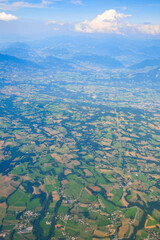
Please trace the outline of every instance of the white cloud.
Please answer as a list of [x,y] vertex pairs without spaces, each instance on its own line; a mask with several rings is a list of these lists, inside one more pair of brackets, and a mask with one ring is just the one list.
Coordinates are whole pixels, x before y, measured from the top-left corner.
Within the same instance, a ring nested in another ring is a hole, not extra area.
[[60,29],[56,27],[54,27],[53,30],[55,31],[59,31]]
[[53,20],[49,21],[46,22],[47,25],[51,24],[55,25],[62,26],[66,24],[65,22],[60,22]]
[[122,13],[117,13],[116,10],[112,9],[110,9],[99,15],[94,19],[90,21],[86,20],[84,22],[78,23],[75,26],[76,31],[81,32],[93,33],[94,32],[109,33],[113,33],[122,34],[121,28],[123,28],[123,19],[128,17],[132,15],[126,15]]
[[18,17],[15,16],[11,14],[6,14],[5,12],[1,12],[0,15],[0,21],[7,21],[18,20]]
[[49,24],[56,24],[58,22],[54,20],[50,20],[52,21],[48,21],[46,22],[47,26]]
[[160,24],[155,25],[155,24],[146,23],[142,24],[131,24],[123,20],[126,18],[132,16],[121,13],[117,13],[115,9],[110,9],[99,15],[94,19],[90,21],[86,20],[82,22],[75,24],[75,29],[77,32],[94,33],[110,33],[120,34],[133,33],[137,33],[155,35],[160,35]]
[[159,35],[160,33],[160,25],[147,24],[144,24],[140,25],[136,25],[136,29],[140,32],[144,34],[157,35]]
[[77,5],[83,5],[83,2],[80,0],[74,0],[70,2],[74,4]]
[[[50,3],[51,5],[51,2],[46,0],[41,0],[41,2],[36,4],[27,2],[25,1],[17,1],[13,2],[2,0],[0,0],[0,9],[3,10],[13,10],[19,8],[43,8],[49,5]],[[56,1],[58,0],[54,0]]]

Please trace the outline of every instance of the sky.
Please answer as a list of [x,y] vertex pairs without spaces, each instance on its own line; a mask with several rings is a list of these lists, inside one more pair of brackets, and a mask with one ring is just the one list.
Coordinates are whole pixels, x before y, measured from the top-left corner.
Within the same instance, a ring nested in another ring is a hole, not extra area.
[[0,39],[25,38],[42,38],[52,36],[59,34],[83,34],[87,35],[98,34],[113,34],[127,36],[131,36],[156,37],[160,38],[160,0],[31,0],[0,0]]

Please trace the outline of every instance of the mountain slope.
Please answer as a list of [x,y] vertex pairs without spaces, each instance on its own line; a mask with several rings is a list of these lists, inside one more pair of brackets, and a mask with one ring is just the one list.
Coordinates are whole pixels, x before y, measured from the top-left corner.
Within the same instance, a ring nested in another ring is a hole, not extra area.
[[158,66],[160,65],[160,59],[147,59],[137,64],[135,64],[129,67],[131,69],[138,69],[147,67]]
[[31,61],[22,59],[12,56],[4,54],[0,54],[0,64],[3,65],[7,66],[20,67],[37,67],[39,66],[35,63]]
[[85,62],[90,64],[99,65],[110,68],[122,68],[123,66],[123,64],[119,61],[109,56],[104,56],[93,54],[86,54],[80,55],[82,54],[77,54],[72,58],[76,61],[83,62],[83,63]]

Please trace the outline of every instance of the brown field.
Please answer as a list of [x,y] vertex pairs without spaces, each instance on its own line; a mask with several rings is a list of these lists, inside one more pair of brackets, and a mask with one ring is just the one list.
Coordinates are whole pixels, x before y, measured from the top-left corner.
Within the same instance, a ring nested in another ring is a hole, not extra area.
[[25,180],[23,181],[31,180],[31,178],[27,175],[23,175],[25,176],[21,176],[21,179]]
[[122,225],[119,230],[118,235],[120,239],[123,239],[125,234],[126,234],[129,229],[129,225],[130,219],[122,219]]
[[114,196],[113,193],[111,193],[111,192],[107,194],[107,196],[112,198]]
[[0,203],[0,208],[6,209],[7,207],[7,206],[6,202],[2,202],[4,203]]
[[[101,240],[110,240],[110,238],[104,238]],[[92,240],[99,240],[99,238],[92,238]]]
[[84,171],[85,175],[85,176],[90,177],[94,175],[87,169],[82,170]]
[[140,144],[143,145],[147,145],[149,144],[145,141],[141,141]]
[[64,185],[68,183],[69,181],[65,179],[66,180],[62,180],[61,182],[63,186]]
[[141,149],[143,152],[143,149],[146,149],[151,147],[147,145],[143,145],[142,147],[141,145]]
[[56,153],[52,153],[54,154],[51,154],[52,158],[54,158],[58,161],[60,162],[61,160],[61,156]]
[[72,160],[70,163],[66,164],[68,166],[66,167],[74,168],[74,166],[79,166],[80,164],[80,162],[76,160]]
[[50,150],[54,150],[56,146],[54,145],[52,145],[48,148],[50,148]]
[[135,138],[139,138],[136,134],[132,133],[131,135],[130,133],[130,136]]
[[95,230],[93,234],[93,236],[100,238],[104,238],[109,236],[110,234],[110,233],[98,230]]
[[96,192],[102,191],[101,190],[98,186],[94,186],[89,188]]
[[[154,228],[158,225],[160,224],[155,225],[147,226],[148,224],[148,220],[147,218],[144,226],[146,229],[150,229]],[[150,220],[154,221],[155,219],[153,217],[148,214],[147,216],[151,219]]]
[[114,152],[110,153],[105,152],[107,153],[104,154],[108,157],[113,158],[114,156]]
[[106,208],[105,207],[102,201],[100,200],[102,199],[98,199],[99,202],[102,208]]
[[17,134],[15,134],[16,139],[18,139],[18,140],[23,138],[23,137]]
[[128,137],[119,137],[120,140],[125,141],[130,141],[132,139]]
[[52,194],[53,200],[55,201],[59,201],[60,199],[59,195],[57,191],[53,191]]
[[111,125],[112,125],[112,122],[107,121],[104,123]]
[[138,230],[137,233],[137,235],[140,235],[141,237],[142,231],[143,230]]
[[152,216],[148,214],[148,216],[150,219],[150,220],[154,221],[155,220]]
[[59,131],[54,130],[47,127],[43,127],[43,129],[47,132],[52,135],[55,135],[59,133]]
[[91,191],[89,189],[85,188],[86,191],[91,195],[92,195]]
[[59,225],[61,224],[56,224],[55,227],[56,228],[60,229],[62,231],[63,230],[64,231],[65,230],[65,226]]
[[154,186],[149,189],[153,192],[154,191],[157,191],[160,195],[160,189]]
[[33,194],[39,195],[38,194],[40,193],[39,188],[38,188],[34,186],[33,187]]
[[141,200],[147,204],[147,201],[144,197],[144,193],[143,193],[139,191],[135,191],[135,193],[136,193],[140,196]]
[[113,173],[113,170],[103,169],[99,169],[101,173],[105,174],[109,174]]
[[154,175],[150,174],[149,175],[157,180],[158,179],[160,179],[160,176],[158,175],[156,175],[152,174]]
[[[137,154],[136,154],[138,158],[142,159],[149,160],[150,158],[143,155]],[[139,150],[140,150],[140,149],[139,148]]]
[[130,153],[131,156],[136,157],[136,152],[132,151]]
[[[111,193],[113,189],[114,188],[118,188],[118,184],[115,184],[113,188],[113,186],[101,185],[107,192],[107,197],[108,195],[112,196],[114,195]],[[112,195],[110,195],[110,194],[111,194]]]
[[80,154],[84,155],[88,154],[84,151],[80,152]]
[[[53,120],[54,123],[59,123],[63,120],[61,119],[57,120]],[[63,119],[64,119],[64,118],[63,117]]]
[[133,184],[131,185],[135,188],[133,189],[137,189],[139,186],[140,184],[141,186],[141,182],[137,180],[134,180]]
[[69,174],[73,172],[69,169],[67,169],[64,171],[64,175],[68,175]]
[[80,162],[76,160],[74,160],[69,163],[68,162],[72,159],[77,157],[77,155],[75,154],[62,154],[52,153],[51,156],[57,161],[61,163],[67,164],[68,167],[71,167],[73,165],[80,165]]
[[37,188],[40,190],[44,191],[47,195],[48,196],[49,195],[46,189],[45,190],[45,186],[46,185],[42,184]]
[[128,151],[126,151],[125,154],[125,156],[130,156],[130,152]]
[[123,190],[123,194],[121,199],[119,200],[122,202],[123,206],[128,207],[129,203],[125,200],[125,196],[128,194],[125,192],[125,187]]
[[80,203],[79,206],[84,208],[88,208],[89,206],[89,204],[84,204]]
[[97,157],[96,156],[95,161],[100,162],[101,160],[106,161],[104,159]]
[[100,144],[106,146],[110,146],[111,144],[111,142],[109,142],[101,141]]
[[[109,147],[105,147],[104,150],[111,150],[111,148]],[[104,160],[103,159],[103,161],[104,161]]]
[[0,197],[8,197],[8,195],[10,195],[14,190],[15,192],[16,187],[20,184],[17,182],[13,181],[11,177],[5,176],[0,175],[0,189],[1,189],[0,193]]
[[154,124],[149,123],[149,126],[153,129],[160,130],[160,127],[158,126],[152,125]]
[[27,102],[23,102],[24,105],[29,104],[29,102],[25,101]]
[[75,131],[73,131],[72,134],[73,134],[77,137],[81,137],[82,135],[82,134]]
[[103,137],[103,141],[111,143],[112,141],[112,139],[104,138]]

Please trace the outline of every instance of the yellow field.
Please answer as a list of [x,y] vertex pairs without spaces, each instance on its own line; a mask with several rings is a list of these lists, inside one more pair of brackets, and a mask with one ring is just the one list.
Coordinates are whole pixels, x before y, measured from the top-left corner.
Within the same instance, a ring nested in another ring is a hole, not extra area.
[[122,225],[119,230],[118,235],[120,239],[123,239],[125,234],[126,234],[129,229],[129,223],[130,219],[122,219]]
[[68,175],[69,174],[73,172],[69,169],[67,169],[64,171],[64,175]]
[[103,169],[99,169],[100,172],[104,174],[109,174],[113,173],[113,170]]
[[0,173],[0,189],[1,189],[0,193],[0,197],[4,197],[2,196],[6,197],[12,193],[14,190],[15,192],[15,190],[19,183],[17,183],[14,181],[13,181],[11,177],[7,176],[2,176]]
[[84,171],[86,177],[87,176],[89,177],[92,176],[94,175],[87,169],[82,170]]
[[55,201],[59,201],[60,198],[58,192],[57,191],[53,191],[52,194],[53,200]]
[[128,194],[125,192],[125,189],[123,189],[123,193],[122,197],[120,201],[122,202],[123,206],[128,207],[129,203],[125,200],[125,196]]
[[93,234],[93,236],[100,238],[104,238],[109,236],[110,234],[111,233],[101,231],[99,230],[95,230]]

